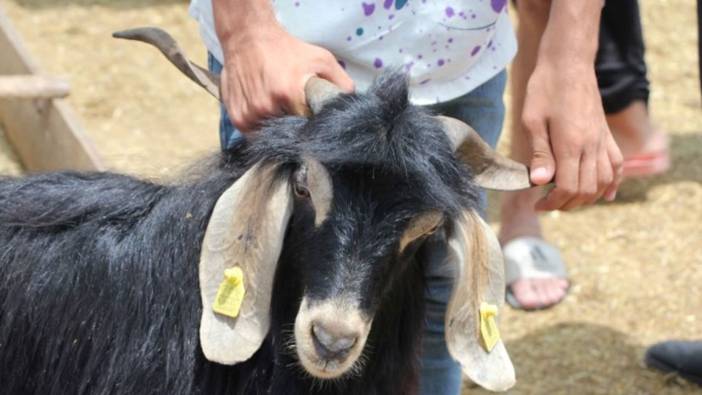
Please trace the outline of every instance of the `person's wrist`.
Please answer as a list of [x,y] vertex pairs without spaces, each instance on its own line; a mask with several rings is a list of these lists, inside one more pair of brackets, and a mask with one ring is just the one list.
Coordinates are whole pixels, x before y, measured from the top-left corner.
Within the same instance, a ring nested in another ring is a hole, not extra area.
[[269,6],[265,7],[257,6],[255,1],[238,2],[239,6],[236,11],[228,9],[231,3],[223,3],[220,7],[215,7],[215,30],[221,46],[225,54],[231,49],[241,50],[241,44],[250,43],[271,33],[282,29]]
[[266,46],[267,44],[278,45],[285,40],[285,36],[289,34],[276,22],[249,26],[241,26],[227,34],[219,37],[220,43],[225,59],[245,51],[250,50],[256,46]]

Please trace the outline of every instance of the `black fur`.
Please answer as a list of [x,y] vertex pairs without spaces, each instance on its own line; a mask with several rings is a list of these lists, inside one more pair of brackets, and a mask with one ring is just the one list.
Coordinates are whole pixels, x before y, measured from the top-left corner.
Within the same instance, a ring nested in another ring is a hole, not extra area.
[[[254,393],[295,394],[322,393],[378,394],[415,392],[417,381],[418,346],[423,322],[423,267],[413,256],[419,245],[399,257],[396,243],[410,218],[423,210],[438,209],[450,216],[475,204],[477,193],[467,170],[455,160],[441,127],[422,109],[408,104],[405,77],[391,75],[380,79],[368,94],[345,95],[328,104],[321,113],[309,120],[289,116],[270,122],[254,140],[240,144],[205,163],[180,185],[162,185],[110,173],[81,174],[68,172],[0,179],[0,392],[10,394],[214,394]],[[315,230],[304,202],[297,200],[274,285],[271,332],[261,349],[247,362],[236,366],[222,366],[205,361],[198,344],[198,328],[201,312],[196,268],[207,222],[217,198],[254,163],[266,161],[278,162],[283,176],[301,164],[302,155],[315,158],[328,168],[334,183],[333,209],[321,229]],[[351,249],[360,257],[349,270],[358,272],[357,285],[368,291],[362,308],[376,316],[364,355],[367,360],[359,375],[350,375],[331,382],[317,382],[306,375],[287,346],[304,287],[313,297],[324,298],[348,280],[337,276],[339,258]]]

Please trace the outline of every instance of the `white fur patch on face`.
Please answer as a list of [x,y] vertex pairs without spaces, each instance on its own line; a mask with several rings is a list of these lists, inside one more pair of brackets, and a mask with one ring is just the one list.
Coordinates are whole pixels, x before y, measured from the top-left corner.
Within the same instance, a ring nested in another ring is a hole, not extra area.
[[319,379],[333,379],[358,369],[362,366],[361,357],[373,320],[366,318],[353,298],[339,297],[319,302],[311,302],[306,296],[302,301],[296,318],[294,331],[296,350],[300,363],[309,374]]

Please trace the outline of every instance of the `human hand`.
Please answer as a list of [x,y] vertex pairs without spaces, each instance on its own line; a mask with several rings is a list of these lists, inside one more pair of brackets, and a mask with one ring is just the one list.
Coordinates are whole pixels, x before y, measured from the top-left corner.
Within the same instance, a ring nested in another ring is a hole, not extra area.
[[224,66],[221,77],[221,88],[222,100],[235,126],[243,132],[249,132],[256,127],[258,123],[266,118],[286,114],[295,114],[302,115],[308,113],[304,90],[305,84],[310,77],[317,76],[328,80],[347,92],[353,91],[353,82],[330,52],[320,47],[308,44],[290,35],[274,20],[269,20],[264,23],[241,23],[235,31],[220,35],[224,56]]
[[535,185],[545,185],[555,179],[555,188],[536,203],[536,210],[567,210],[586,204],[591,204],[603,197],[609,201],[614,200],[619,185],[622,179],[622,156],[608,128],[602,106],[594,70],[586,65],[580,67],[542,60],[536,67],[528,83],[522,117],[522,123],[532,143],[531,180]]

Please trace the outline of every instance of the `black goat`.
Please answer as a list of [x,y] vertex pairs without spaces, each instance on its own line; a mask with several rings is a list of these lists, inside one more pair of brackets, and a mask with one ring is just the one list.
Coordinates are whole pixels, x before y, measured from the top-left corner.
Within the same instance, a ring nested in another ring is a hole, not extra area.
[[[310,118],[287,117],[271,121],[253,140],[242,142],[202,165],[181,185],[162,185],[110,173],[82,174],[69,172],[0,179],[0,391],[9,394],[296,394],[324,393],[369,394],[414,393],[417,385],[418,350],[423,320],[423,254],[429,245],[447,249],[447,264],[455,265],[456,283],[446,320],[448,348],[474,382],[499,391],[513,384],[514,372],[501,341],[494,343],[478,327],[492,323],[488,316],[481,322],[481,303],[501,306],[504,289],[501,255],[494,236],[474,211],[478,184],[506,189],[529,186],[525,168],[495,156],[467,126],[451,119],[438,119],[408,103],[406,79],[398,74],[380,78],[367,94],[337,95],[329,85],[314,79],[306,91],[315,114]],[[246,291],[237,319],[216,313],[211,309],[226,268],[241,267]],[[216,87],[217,81],[171,50],[170,59],[205,87]],[[138,30],[133,37],[178,50],[164,31]]]

